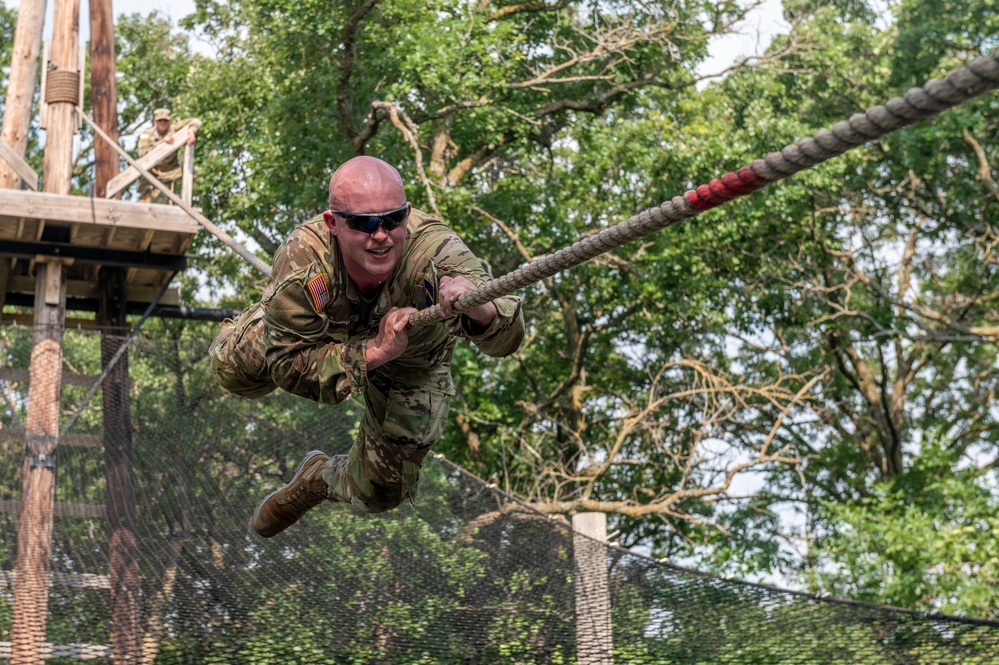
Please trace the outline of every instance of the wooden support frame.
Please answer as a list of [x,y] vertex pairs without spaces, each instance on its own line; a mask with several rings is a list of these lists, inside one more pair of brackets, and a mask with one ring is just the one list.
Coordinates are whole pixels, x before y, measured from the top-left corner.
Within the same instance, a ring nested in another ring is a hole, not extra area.
[[[147,170],[151,169],[162,160],[167,158],[184,148],[191,131],[196,131],[201,123],[192,121],[192,124],[185,125],[173,133],[174,141],[170,143],[161,142],[148,153],[139,159],[137,163]],[[130,167],[113,178],[107,184],[106,198],[112,198],[121,192],[142,175],[134,166]]]
[[181,199],[190,206],[192,204],[193,196],[194,160],[194,145],[186,145],[182,161],[182,180]]
[[[142,203],[135,203],[67,195],[9,190],[0,190],[0,223],[5,219],[43,220],[71,224],[96,225],[100,227],[119,227],[195,235],[200,226],[182,210],[166,206]],[[9,235],[0,230],[0,239]]]
[[38,175],[20,155],[0,137],[0,156],[11,168],[22,181],[25,182],[30,189],[36,191],[38,190]]

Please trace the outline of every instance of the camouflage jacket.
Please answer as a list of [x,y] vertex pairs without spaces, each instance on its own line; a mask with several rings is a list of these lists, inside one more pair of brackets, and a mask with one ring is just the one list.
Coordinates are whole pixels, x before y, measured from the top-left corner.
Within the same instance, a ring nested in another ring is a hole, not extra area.
[[[138,144],[138,154],[140,158],[147,154],[168,136],[193,122],[200,126],[200,122],[193,119],[185,119],[172,124],[169,133],[160,135],[155,126],[148,127],[141,132]],[[179,160],[180,149],[157,163],[150,171],[162,180],[175,180],[181,177],[182,173]]]
[[[276,253],[272,275],[261,301],[264,324],[264,342],[268,371],[273,381],[283,390],[324,403],[338,403],[350,394],[363,394],[367,383],[366,341],[377,335],[379,321],[391,307],[414,307],[421,310],[435,304],[441,276],[463,276],[477,286],[491,278],[485,267],[448,226],[414,209],[408,223],[406,244],[399,264],[372,302],[365,302],[348,276],[335,238],[325,225],[321,214],[294,230]],[[466,316],[410,331],[407,349],[398,357],[374,371],[385,371],[395,381],[415,385],[431,385],[451,395],[454,391],[450,368],[456,333],[470,340],[485,354],[498,357],[515,352],[524,337],[524,322],[519,298],[509,296],[495,300],[498,314],[488,329],[476,335]]]

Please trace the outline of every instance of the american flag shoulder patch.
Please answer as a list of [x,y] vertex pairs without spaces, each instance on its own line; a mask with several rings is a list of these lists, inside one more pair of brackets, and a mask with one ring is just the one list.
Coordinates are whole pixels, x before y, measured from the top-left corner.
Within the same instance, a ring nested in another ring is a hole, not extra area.
[[307,282],[307,289],[313,301],[314,307],[317,313],[321,312],[329,302],[329,292],[325,278],[321,273]]

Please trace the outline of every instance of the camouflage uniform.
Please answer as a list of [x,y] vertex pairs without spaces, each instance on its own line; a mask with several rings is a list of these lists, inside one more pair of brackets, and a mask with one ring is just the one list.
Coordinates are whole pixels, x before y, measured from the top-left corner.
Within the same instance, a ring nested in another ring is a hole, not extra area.
[[[165,109],[157,109],[154,113],[154,124],[143,131],[140,135],[138,145],[139,159],[147,154],[168,136],[188,125],[194,123],[199,127],[201,122],[194,119],[187,119],[172,123],[168,132],[161,135],[155,125],[155,120],[164,117],[169,120],[170,116],[169,111]],[[150,172],[173,191],[175,191],[175,183],[182,178],[183,171],[178,159],[182,148],[154,165]],[[161,192],[143,178],[140,178],[138,188],[140,202],[149,203],[170,204],[169,199]]]
[[456,333],[470,340],[489,356],[505,356],[517,350],[525,333],[519,298],[505,297],[494,301],[498,314],[487,330],[476,333],[467,317],[410,331],[407,349],[397,358],[369,372],[366,366],[366,343],[377,334],[380,319],[393,307],[427,308],[435,303],[441,276],[463,276],[477,286],[490,278],[486,269],[450,228],[414,209],[408,222],[406,244],[399,265],[374,299],[365,301],[347,275],[336,240],[319,215],[295,230],[276,253],[272,275],[260,303],[250,306],[234,321],[225,322],[210,351],[212,368],[220,384],[229,391],[254,399],[277,388],[326,404],[338,403],[350,395],[364,396],[366,408],[357,437],[348,454],[330,457],[323,474],[334,500],[349,502],[366,513],[392,509],[407,497],[414,498],[422,460],[442,434],[454,388],[450,368]]

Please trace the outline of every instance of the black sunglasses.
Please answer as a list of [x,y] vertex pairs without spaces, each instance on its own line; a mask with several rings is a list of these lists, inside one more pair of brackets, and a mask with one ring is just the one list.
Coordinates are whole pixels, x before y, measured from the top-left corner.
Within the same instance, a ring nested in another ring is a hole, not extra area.
[[371,234],[375,232],[379,226],[383,226],[386,232],[391,232],[407,220],[409,213],[409,204],[407,203],[400,207],[386,212],[376,213],[355,213],[338,210],[329,211],[343,218],[347,226],[352,230]]

